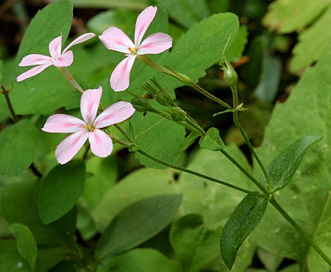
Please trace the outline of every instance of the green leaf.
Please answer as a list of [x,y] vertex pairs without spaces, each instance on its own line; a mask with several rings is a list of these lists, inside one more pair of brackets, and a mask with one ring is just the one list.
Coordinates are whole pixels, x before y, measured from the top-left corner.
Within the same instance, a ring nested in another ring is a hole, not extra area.
[[81,195],[82,194],[85,180],[85,166],[83,162],[79,161],[74,161],[64,165],[58,165],[48,173],[39,188],[38,203],[38,211],[41,221],[46,224],[53,222],[60,218],[72,209]]
[[198,272],[209,263],[220,256],[218,239],[220,235],[220,229],[214,230],[210,230],[205,227],[202,217],[196,214],[189,214],[176,221],[172,226],[170,233],[170,241],[176,255],[176,258],[181,262],[182,271]]
[[208,7],[205,1],[195,0],[157,0],[156,2],[161,5],[165,7],[168,11],[171,18],[177,23],[185,28],[189,28],[203,19],[207,18],[209,16],[209,12]]
[[243,26],[240,26],[239,30],[235,38],[230,47],[226,49],[225,54],[226,59],[230,62],[233,62],[238,60],[242,55],[245,48],[246,42],[247,44],[248,32],[247,28],[244,24]]
[[0,271],[22,272],[28,272],[32,271],[30,270],[28,265],[18,252],[17,249],[15,241],[9,240],[0,240]]
[[268,202],[268,198],[259,193],[255,192],[247,195],[240,203],[230,217],[223,229],[220,244],[223,260],[230,270],[234,263],[236,256],[238,250],[241,245],[249,235],[257,226],[261,220],[264,214],[267,207]]
[[131,205],[123,210],[111,223],[102,235],[97,244],[95,256],[100,260],[108,256],[118,254],[128,250],[138,245],[152,237],[168,225],[175,215],[182,200],[181,195],[162,195],[143,199]]
[[26,226],[21,224],[13,224],[9,226],[9,229],[16,239],[17,247],[18,251],[23,258],[27,261],[32,272],[33,270],[34,272],[37,256],[37,245],[32,233],[31,233],[30,229]]
[[36,129],[33,124],[26,120],[22,120],[17,123],[2,130],[0,134],[0,175],[4,175],[13,176],[21,174],[28,169],[31,164],[34,160],[38,143],[38,134]]
[[[63,40],[65,40],[70,30],[73,14],[73,7],[71,2],[67,0],[60,0],[48,5],[40,11],[37,14],[32,20],[29,25],[26,31],[17,54],[17,64],[21,61],[24,56],[31,54],[40,54],[49,55],[49,50],[48,48],[50,41],[62,34]],[[21,73],[22,73],[23,69],[19,68],[16,76]]]
[[[184,139],[185,135],[185,128],[174,122],[159,116],[153,113],[148,113],[146,116],[141,113],[136,113],[131,119],[133,129],[135,136],[135,142],[138,146],[141,149],[153,156],[170,163],[175,163],[181,154],[179,151],[181,147],[181,143]],[[144,156],[137,152],[137,157],[141,163],[148,167],[163,169],[167,167]],[[162,144],[151,144],[162,141]]]
[[116,256],[112,256],[109,261],[109,264],[100,266],[100,272],[106,271],[127,272],[156,272],[154,271],[162,272],[178,272],[178,270],[174,263],[158,251],[154,249],[144,248],[137,248],[120,255]]
[[148,0],[114,0],[110,1],[106,0],[72,0],[72,4],[73,3],[75,7],[82,8],[123,8],[138,9],[142,9],[148,6],[149,2]]
[[[277,200],[287,212],[328,256],[331,256],[331,242],[330,229],[325,226],[330,224],[331,208],[329,204],[331,187],[330,179],[331,141],[331,119],[327,118],[330,114],[331,93],[325,90],[331,89],[331,82],[330,75],[331,49],[329,45],[327,50],[323,53],[314,67],[307,68],[286,103],[278,103],[274,109],[271,119],[265,131],[264,143],[257,151],[262,161],[269,163],[274,158],[287,146],[304,135],[323,135],[323,139],[320,144],[312,146],[293,178],[292,182],[280,191],[276,192],[275,196]],[[328,272],[330,268],[314,251],[310,246],[274,209],[268,209],[264,218],[254,234],[259,246],[275,254],[298,261],[304,267],[308,266],[317,271]],[[257,175],[261,175],[260,171],[256,169]]]
[[[300,165],[308,149],[315,143],[321,140],[323,138],[320,136],[305,136],[298,140],[288,147],[282,152],[270,163],[266,169],[268,175],[270,179],[271,187],[270,189],[273,191],[279,190],[287,185],[292,179],[296,171]],[[265,184],[266,182],[265,178],[264,180]]]
[[204,136],[200,139],[199,144],[201,148],[206,149],[212,151],[219,151],[223,149],[224,149],[224,143],[220,137],[218,129],[211,127],[213,128],[209,128],[205,136]]
[[[205,70],[214,64],[220,61],[222,56],[223,51],[226,44],[231,45],[237,34],[239,27],[238,18],[233,14],[227,13],[224,13],[211,16],[190,28],[186,34],[182,35],[169,54],[163,54],[160,63],[188,76],[195,82],[205,75]],[[168,90],[172,90],[184,84],[166,75],[158,75],[157,78],[158,82]],[[228,43],[230,35],[232,37]]]

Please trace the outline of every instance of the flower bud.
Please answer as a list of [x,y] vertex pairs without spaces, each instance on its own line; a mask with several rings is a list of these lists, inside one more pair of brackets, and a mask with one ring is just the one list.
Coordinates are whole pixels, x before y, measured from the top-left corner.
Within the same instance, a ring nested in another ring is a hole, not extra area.
[[181,121],[185,121],[186,119],[186,115],[185,110],[184,112],[181,108],[177,107],[172,107],[171,110],[170,115],[172,120],[177,122]]
[[131,103],[136,110],[140,112],[153,111],[154,111],[153,107],[149,104],[147,100],[139,96],[135,96],[131,101]]
[[238,76],[232,65],[225,59],[224,59],[222,64],[222,69],[224,73],[224,78],[231,87],[236,86],[238,78]]

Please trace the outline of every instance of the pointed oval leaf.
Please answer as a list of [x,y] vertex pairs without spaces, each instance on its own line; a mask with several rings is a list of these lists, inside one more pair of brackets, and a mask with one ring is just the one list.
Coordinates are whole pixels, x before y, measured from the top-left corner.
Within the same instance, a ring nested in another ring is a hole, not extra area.
[[175,215],[182,200],[182,196],[178,194],[173,194],[171,195],[163,195],[146,198],[136,202],[126,208],[112,221],[99,240],[96,249],[96,257],[100,260],[111,255],[119,254],[136,246],[152,237],[169,224]]
[[85,179],[85,164],[81,161],[74,161],[64,165],[58,165],[48,173],[39,189],[38,200],[38,211],[41,221],[46,224],[53,222],[60,218],[72,209],[81,195],[83,191]]
[[33,235],[28,227],[22,224],[15,223],[15,224],[10,225],[9,229],[16,239],[17,248],[19,253],[28,263],[31,270],[32,271],[34,271],[37,257],[37,245]]
[[15,176],[21,174],[26,170],[27,170],[33,161],[36,153],[38,141],[38,135],[37,131],[35,127],[32,123],[27,120],[22,120],[17,123],[13,125],[2,130],[0,134],[0,175]]
[[248,236],[256,227],[262,218],[265,212],[269,199],[265,196],[257,192],[254,192],[247,195],[239,204],[231,215],[229,219],[225,225],[223,229],[221,238],[220,242],[220,246],[223,259],[228,268],[231,269],[234,263],[238,249]]
[[206,149],[212,151],[219,151],[223,149],[225,145],[220,136],[217,128],[212,127],[210,128],[209,128],[205,136],[204,136],[200,139],[199,144],[201,148]]
[[323,138],[320,136],[304,136],[292,144],[288,147],[275,158],[268,166],[266,170],[270,180],[272,192],[273,191],[279,190],[284,187],[290,182],[296,171],[300,165],[308,149],[315,143],[321,140]]

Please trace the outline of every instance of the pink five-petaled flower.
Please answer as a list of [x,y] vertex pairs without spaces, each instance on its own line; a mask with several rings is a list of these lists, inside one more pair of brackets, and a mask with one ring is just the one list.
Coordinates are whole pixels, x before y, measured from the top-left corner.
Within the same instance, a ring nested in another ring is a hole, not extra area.
[[83,42],[95,36],[95,33],[87,33],[80,36],[74,40],[61,52],[62,44],[62,35],[54,39],[50,42],[49,47],[50,56],[40,55],[42,54],[33,54],[25,56],[19,64],[19,66],[32,66],[37,65],[36,67],[32,68],[18,76],[17,79],[18,82],[22,81],[26,79],[34,76],[40,73],[48,67],[53,65],[57,67],[67,67],[71,65],[73,61],[73,52],[69,49],[73,46]]
[[83,120],[76,117],[64,114],[56,114],[49,117],[46,122],[42,130],[46,132],[55,133],[73,133],[73,134],[65,138],[58,146],[55,152],[56,158],[60,164],[64,164],[71,160],[77,153],[88,139],[92,153],[100,157],[106,157],[112,153],[113,145],[111,138],[104,132],[101,129],[109,126],[113,124],[119,123],[127,119],[132,116],[135,110],[131,104],[123,101],[113,104],[107,108],[97,116],[97,112],[102,94],[102,86],[97,89],[90,89],[85,91],[82,95],[80,105],[80,109]]
[[123,31],[116,27],[111,27],[105,30],[101,36],[99,37],[107,49],[108,49],[125,53],[126,58],[119,63],[111,75],[110,82],[111,87],[116,91],[122,91],[128,88],[129,84],[131,70],[137,55],[153,54],[157,54],[169,49],[172,45],[172,38],[168,35],[164,33],[154,33],[147,37],[142,41],[143,37],[156,14],[158,8],[150,6],[143,10],[138,16],[135,27],[134,44],[130,39]]

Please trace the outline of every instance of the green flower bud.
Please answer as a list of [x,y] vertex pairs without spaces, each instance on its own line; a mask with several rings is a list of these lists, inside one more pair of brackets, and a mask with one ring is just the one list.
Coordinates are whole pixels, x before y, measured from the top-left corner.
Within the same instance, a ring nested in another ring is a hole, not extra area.
[[177,107],[172,107],[171,110],[170,115],[172,120],[177,122],[181,121],[185,121],[186,119],[186,115],[185,110],[184,112],[181,108]]
[[222,69],[224,73],[224,78],[230,86],[236,86],[238,80],[238,76],[232,65],[225,59],[224,58],[222,65],[221,63]]
[[153,111],[154,111],[153,107],[147,102],[147,100],[139,96],[135,96],[131,101],[131,103],[136,110],[140,112]]

